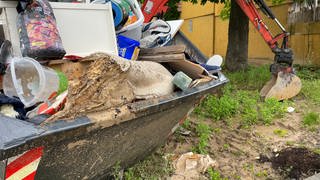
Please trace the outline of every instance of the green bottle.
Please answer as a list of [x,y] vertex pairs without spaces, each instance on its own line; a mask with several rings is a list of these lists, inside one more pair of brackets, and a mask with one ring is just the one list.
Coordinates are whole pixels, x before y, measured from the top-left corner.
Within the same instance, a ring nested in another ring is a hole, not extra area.
[[192,81],[192,79],[184,73],[181,71],[180,71],[174,75],[173,80],[173,84],[174,84],[182,90],[184,91],[188,89],[190,84]]

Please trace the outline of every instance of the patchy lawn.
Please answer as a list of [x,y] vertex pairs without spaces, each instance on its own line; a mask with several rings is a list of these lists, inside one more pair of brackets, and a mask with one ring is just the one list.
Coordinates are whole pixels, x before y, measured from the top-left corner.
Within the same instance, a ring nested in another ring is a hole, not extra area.
[[[203,179],[221,180],[222,179],[278,179],[305,177],[315,173],[315,169],[307,169],[306,172],[295,168],[294,164],[279,164],[280,160],[276,158],[280,152],[280,157],[284,159],[289,157],[281,155],[287,152],[306,152],[306,158],[301,158],[302,160],[307,159],[307,155],[313,159],[319,155],[320,149],[320,135],[319,131],[320,123],[320,68],[296,66],[298,76],[302,79],[303,87],[301,93],[296,97],[288,101],[279,102],[273,99],[263,101],[260,99],[258,91],[270,77],[268,65],[260,67],[251,67],[248,72],[226,73],[231,82],[223,88],[223,92],[220,96],[214,95],[209,95],[194,111],[184,124],[167,143],[167,144],[144,161],[125,171],[124,176],[125,179],[156,179],[168,177],[174,172],[170,161],[174,158],[184,153],[192,151],[203,154],[209,154],[218,164],[214,169],[210,169],[203,175]],[[287,109],[290,106],[295,108],[294,112],[288,114]],[[180,132],[187,130],[192,132],[188,135]],[[320,167],[320,162],[316,162],[315,167]],[[275,166],[274,162],[278,162]]]

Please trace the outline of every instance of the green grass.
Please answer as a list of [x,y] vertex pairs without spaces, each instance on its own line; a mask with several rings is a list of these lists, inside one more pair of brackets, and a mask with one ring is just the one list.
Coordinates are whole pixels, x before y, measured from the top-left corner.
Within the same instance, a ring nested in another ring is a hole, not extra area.
[[231,73],[226,73],[226,75],[229,79],[231,84],[235,85],[236,88],[250,90],[260,90],[263,86],[271,77],[269,70],[269,66],[267,65],[263,65],[265,66],[255,67],[248,67],[250,68],[246,71],[243,71]]
[[289,101],[279,102],[278,100],[270,98],[271,99],[267,99],[262,103],[261,104],[260,108],[261,118],[264,124],[266,124],[270,125],[272,122],[274,118],[279,118],[283,117],[286,112],[289,103],[287,102]]
[[191,127],[191,123],[189,119],[186,119],[182,125],[182,127],[186,129],[190,129]]
[[213,95],[209,95],[194,111],[196,114],[216,120],[224,119],[230,117],[231,117],[237,113],[237,110],[239,106],[239,104],[236,99],[233,98],[231,94],[231,90],[232,86],[230,85],[226,85],[223,89],[223,94],[224,95],[219,98]]
[[293,141],[287,141],[286,144],[288,146],[294,146],[295,142]]
[[203,154],[207,154],[207,148],[209,144],[208,145],[210,138],[211,133],[212,135],[212,131],[210,127],[206,124],[202,122],[201,122],[197,125],[196,130],[197,136],[199,137],[199,141],[197,145],[194,147],[194,151],[197,153]]
[[229,150],[230,146],[229,144],[223,144],[223,149],[227,151]]
[[255,170],[254,165],[253,163],[247,163],[249,164],[244,164],[243,167],[244,170],[253,174],[254,172],[254,168]]
[[230,123],[229,119],[239,114],[242,127],[247,128],[253,125],[258,124],[264,124],[268,125],[272,123],[273,119],[280,118],[285,114],[288,103],[287,101],[283,102],[279,102],[275,99],[269,99],[262,101],[259,94],[259,91],[263,86],[270,78],[269,66],[262,66],[260,67],[249,67],[248,71],[244,71],[232,73],[227,73],[227,77],[230,79],[230,83],[223,88],[222,92],[222,96],[218,97],[213,95],[209,95],[200,105],[200,106],[195,109],[194,113],[200,116],[206,117],[216,121],[219,120],[223,120],[228,123]]
[[320,79],[316,79],[318,80],[302,80],[302,88],[301,93],[308,99],[309,99],[315,103],[319,105],[320,103]]
[[200,116],[210,118],[215,121],[220,120],[226,120],[237,115],[241,117],[240,119],[242,126],[246,128],[251,126],[255,124],[271,124],[274,118],[282,117],[285,114],[288,103],[286,102],[279,102],[275,99],[268,99],[264,101],[260,100],[259,94],[257,90],[236,90],[233,85],[228,85],[223,88],[223,96],[219,97],[211,95],[206,98],[195,110],[194,113]]
[[117,162],[112,169],[112,174],[115,180],[116,178],[116,180],[120,179],[120,171],[121,169],[120,162]]
[[138,180],[142,178],[139,177],[135,177],[135,176],[134,172],[132,168],[128,169],[124,174],[125,180]]
[[265,170],[255,173],[255,176],[260,177],[266,177],[264,178],[268,177],[268,172]]
[[259,118],[258,117],[258,109],[257,105],[259,100],[259,95],[257,91],[240,90],[235,92],[234,97],[240,105],[239,108],[239,113],[241,117],[241,122],[244,127],[248,127],[249,126],[257,123]]
[[281,129],[275,129],[273,132],[274,134],[280,137],[284,137],[287,136],[288,132],[287,130]]
[[317,104],[320,104],[320,67],[308,66],[300,66],[298,65],[294,67],[296,68],[298,77],[300,77],[302,81],[302,87],[301,94],[309,100]]
[[297,65],[293,66],[295,67],[297,75],[302,79],[307,80],[315,80],[320,79],[320,67],[310,66],[306,66]]
[[305,114],[303,118],[303,124],[304,126],[309,127],[316,126],[320,124],[320,117],[318,113],[314,112],[310,112],[306,114]]
[[215,128],[214,127],[213,132],[217,134],[221,133],[222,129],[221,131],[221,128]]
[[173,173],[173,168],[170,161],[166,158],[164,156],[162,153],[154,153],[146,159],[145,160],[138,163],[134,166],[128,169],[124,172],[124,176],[126,180],[155,179],[159,179],[168,176]]
[[313,150],[313,152],[320,155],[320,148],[317,148]]
[[211,180],[228,180],[228,178],[223,178],[218,171],[214,170],[213,168],[209,168],[207,171]]

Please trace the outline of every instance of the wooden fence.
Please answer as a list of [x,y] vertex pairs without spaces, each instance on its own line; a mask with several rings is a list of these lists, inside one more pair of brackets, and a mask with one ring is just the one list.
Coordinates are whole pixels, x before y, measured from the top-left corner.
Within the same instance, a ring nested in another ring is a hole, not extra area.
[[297,2],[293,3],[289,9],[288,20],[288,24],[291,24],[303,22],[315,22],[320,21],[320,0],[316,0],[310,1],[305,0],[304,2],[300,3]]

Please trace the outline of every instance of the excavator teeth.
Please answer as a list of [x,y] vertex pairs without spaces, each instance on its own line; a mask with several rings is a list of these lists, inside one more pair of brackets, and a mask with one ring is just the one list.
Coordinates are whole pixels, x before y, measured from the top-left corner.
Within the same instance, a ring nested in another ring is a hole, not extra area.
[[301,81],[299,77],[294,74],[280,71],[277,77],[273,76],[271,80],[267,82],[260,92],[260,96],[267,98],[274,98],[278,100],[282,100],[291,98],[295,96],[300,92],[301,88]]

